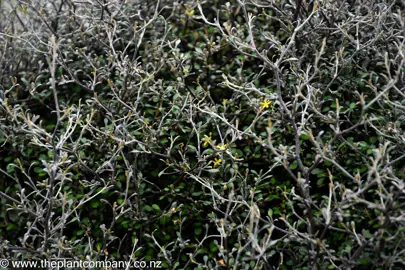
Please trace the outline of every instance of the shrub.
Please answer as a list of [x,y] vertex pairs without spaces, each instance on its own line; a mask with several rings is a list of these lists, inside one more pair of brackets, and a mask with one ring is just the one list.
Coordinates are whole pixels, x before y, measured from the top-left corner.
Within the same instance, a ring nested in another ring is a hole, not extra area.
[[4,88],[0,108],[1,174],[0,255],[7,258],[25,260],[64,258],[98,260],[160,260],[166,269],[364,269],[402,269],[404,258],[404,179],[405,137],[404,70],[404,4],[400,1],[324,1],[307,4],[302,2],[237,0],[229,1],[85,1],[28,1],[1,2],[0,29],[0,82]]

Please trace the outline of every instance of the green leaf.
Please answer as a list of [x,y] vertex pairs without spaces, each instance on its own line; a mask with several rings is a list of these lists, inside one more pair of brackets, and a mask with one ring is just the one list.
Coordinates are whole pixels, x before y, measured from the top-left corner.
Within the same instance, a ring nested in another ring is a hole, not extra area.
[[316,168],[313,170],[312,170],[311,174],[316,175],[323,173],[323,170]]
[[100,202],[98,201],[93,200],[91,203],[91,207],[94,208],[98,208],[100,204]]
[[123,188],[122,187],[122,183],[117,181],[118,182],[115,182],[116,187],[119,189]]
[[6,229],[7,231],[12,230],[17,227],[16,226],[16,225],[12,223],[10,224],[6,227]]
[[35,167],[34,170],[35,173],[39,174],[44,172],[42,168],[39,167]]
[[90,218],[86,217],[82,219],[81,222],[86,225],[89,224],[89,219]]
[[49,124],[45,126],[45,129],[51,131],[55,128],[56,125],[52,123],[53,124]]
[[304,133],[302,133],[300,137],[301,139],[305,140],[309,140],[310,139],[309,135],[308,135]]
[[370,232],[369,230],[364,230],[363,233],[365,237],[371,239],[373,236]]
[[374,154],[374,149],[368,149],[367,151],[367,155],[370,155]]
[[368,144],[366,142],[362,141],[358,143],[360,144],[359,145],[363,148],[367,148],[368,146]]
[[216,246],[215,242],[210,242],[210,248],[211,252],[216,252],[218,249],[217,244]]
[[318,178],[317,184],[318,186],[322,186],[324,183],[324,179],[326,178],[320,178],[319,180]]
[[188,147],[190,153],[196,153],[197,151],[196,147],[192,145],[191,145],[186,146]]
[[196,228],[194,231],[196,235],[200,235],[202,232],[202,228]]
[[152,207],[154,209],[157,211],[160,211],[161,210],[159,206],[157,204],[153,204]]
[[273,211],[274,210],[270,209],[268,211],[268,216],[272,217],[273,215]]

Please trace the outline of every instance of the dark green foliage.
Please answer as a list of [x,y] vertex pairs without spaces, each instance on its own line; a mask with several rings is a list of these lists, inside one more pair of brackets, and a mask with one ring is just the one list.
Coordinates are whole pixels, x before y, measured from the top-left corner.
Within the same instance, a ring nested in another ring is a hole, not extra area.
[[[404,38],[403,4],[397,1],[356,1],[352,3],[325,1],[312,13],[304,3],[297,14],[299,21],[291,21],[297,9],[286,1],[191,1],[110,1],[102,7],[99,3],[75,4],[57,0],[60,11],[44,6],[47,1],[37,0],[30,3],[0,4],[14,12],[0,27],[0,82],[7,91],[0,108],[0,257],[30,260],[60,258],[110,260],[162,261],[164,269],[386,269],[401,269],[404,258],[403,180],[405,175]],[[32,31],[31,24],[43,30],[40,34]]]

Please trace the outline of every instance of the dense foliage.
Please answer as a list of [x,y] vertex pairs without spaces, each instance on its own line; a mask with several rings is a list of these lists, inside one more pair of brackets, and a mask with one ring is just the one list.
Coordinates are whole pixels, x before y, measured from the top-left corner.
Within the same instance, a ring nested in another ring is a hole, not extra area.
[[320,2],[247,0],[127,1],[16,0],[0,2],[0,84],[2,89],[0,108],[0,257],[24,260],[63,258],[99,260],[161,260],[166,269],[403,269],[405,258],[405,101],[405,6],[402,0],[324,0]]

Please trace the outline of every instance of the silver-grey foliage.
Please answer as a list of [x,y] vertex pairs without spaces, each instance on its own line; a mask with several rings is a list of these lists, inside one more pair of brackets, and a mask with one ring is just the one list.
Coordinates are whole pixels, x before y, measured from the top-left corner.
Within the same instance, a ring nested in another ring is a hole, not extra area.
[[[216,1],[215,8],[210,9],[213,1],[144,1],[92,0],[26,1],[1,1],[0,28],[0,83],[5,87],[1,99],[0,132],[3,145],[16,143],[47,150],[51,158],[28,166],[17,159],[5,167],[0,167],[1,177],[16,183],[19,192],[8,194],[8,189],[0,190],[1,199],[9,211],[25,217],[25,233],[14,246],[6,239],[1,242],[0,255],[15,259],[56,258],[70,254],[75,258],[99,259],[114,241],[123,242],[114,232],[117,221],[144,222],[147,218],[143,206],[148,200],[141,195],[143,189],[172,194],[144,175],[141,167],[151,160],[165,165],[157,177],[176,175],[205,196],[204,203],[214,214],[208,218],[207,229],[195,238],[184,233],[181,225],[176,238],[165,244],[151,232],[144,235],[168,268],[231,269],[355,269],[371,260],[380,269],[403,269],[405,257],[404,169],[405,159],[404,107],[405,35],[404,3],[395,0],[321,1],[311,4],[312,9],[301,1],[256,1],[252,0]],[[82,208],[97,199],[112,211],[112,219],[100,225],[104,236],[102,247],[97,248],[91,234],[85,234],[73,241],[67,238],[64,229],[84,218]],[[45,128],[41,118],[23,107],[23,102],[47,99],[53,102],[42,105],[52,111],[56,124],[50,129]],[[174,35],[191,23],[211,29],[205,38],[206,47],[184,44],[185,34]],[[213,55],[228,47],[233,53],[230,58],[234,64],[225,72],[219,64],[206,61],[207,71],[197,73],[191,64],[200,59],[214,59]],[[258,171],[244,167],[246,156],[241,157],[242,141],[261,153],[266,169]],[[183,224],[188,216],[180,216],[186,202],[174,201],[164,209],[154,206],[160,217],[180,214],[174,224]],[[264,189],[281,195],[285,213],[276,213],[262,194]],[[64,187],[80,184],[85,194],[73,200]],[[218,257],[203,256],[200,250],[214,239]],[[292,181],[291,188],[270,187],[273,177]],[[146,247],[135,239],[130,253],[122,256],[135,259],[136,251]],[[32,167],[41,167],[45,176],[41,182],[32,179]],[[119,170],[125,171],[125,179],[118,193],[114,178]],[[213,90],[219,88],[232,94],[217,102]],[[105,154],[98,160],[90,160],[85,156],[90,149]],[[103,197],[105,193],[120,196],[124,203],[118,204]],[[88,173],[90,179],[73,179],[77,168]],[[72,102],[74,85],[81,89],[83,98]],[[327,181],[322,190],[317,190],[317,181]],[[177,263],[181,255],[186,255],[185,263]],[[83,251],[79,256],[72,255],[75,249]],[[282,167],[282,176],[273,174]],[[216,228],[216,233],[208,229],[208,224]],[[246,110],[252,117],[243,116]]]

